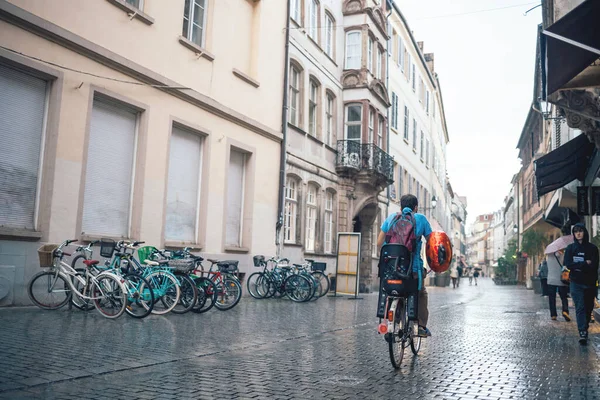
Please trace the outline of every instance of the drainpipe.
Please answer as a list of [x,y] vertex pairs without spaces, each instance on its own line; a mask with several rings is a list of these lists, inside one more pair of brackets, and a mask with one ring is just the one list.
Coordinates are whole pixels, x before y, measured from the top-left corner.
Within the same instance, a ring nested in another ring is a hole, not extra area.
[[[386,44],[387,48],[386,71],[386,87],[389,93],[390,70],[389,69],[390,61],[389,63],[390,55],[390,40],[388,39]],[[390,146],[390,138],[391,134],[390,121],[390,107],[387,110],[387,119],[388,123],[387,128],[387,151],[388,155],[391,155]],[[390,193],[388,185],[387,192],[386,215],[389,215]],[[392,9],[391,7],[386,17],[387,25],[387,31],[389,35],[390,29],[390,24],[389,19],[392,13]],[[394,165],[392,161],[392,168],[394,168]],[[388,6],[387,1],[385,6]]]
[[285,174],[287,158],[287,122],[288,100],[289,72],[289,53],[290,31],[290,0],[287,3],[285,37],[285,49],[283,93],[282,112],[282,135],[283,135],[280,152],[280,164],[279,185],[278,208],[276,228],[276,234],[277,256],[280,255],[283,241],[281,236],[281,230],[283,226],[284,214],[283,216],[284,204]]

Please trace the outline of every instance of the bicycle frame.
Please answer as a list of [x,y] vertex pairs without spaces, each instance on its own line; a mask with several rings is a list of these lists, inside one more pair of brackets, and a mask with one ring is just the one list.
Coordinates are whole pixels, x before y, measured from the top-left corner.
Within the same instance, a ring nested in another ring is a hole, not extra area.
[[[98,284],[98,281],[94,275],[90,274],[88,270],[86,270],[86,277],[85,279],[74,269],[69,265],[60,259],[58,259],[58,263],[56,263],[53,269],[55,270],[55,277],[49,289],[53,291],[55,285],[58,280],[58,276],[60,276],[66,281],[69,286],[70,290],[80,297],[87,300],[94,300],[104,298],[105,294],[102,289],[101,285]],[[73,282],[73,278],[78,280],[84,287],[89,285],[88,280],[94,285],[100,289],[101,296],[97,297],[93,297],[87,296],[80,292],[75,286]],[[123,284],[122,279],[109,272],[103,272],[96,276],[111,275]]]

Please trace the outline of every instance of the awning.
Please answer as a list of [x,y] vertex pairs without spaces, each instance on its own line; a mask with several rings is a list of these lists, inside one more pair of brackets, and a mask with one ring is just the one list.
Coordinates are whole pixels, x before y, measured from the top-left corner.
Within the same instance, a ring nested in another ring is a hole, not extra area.
[[545,94],[544,99],[559,89],[584,70],[600,57],[600,30],[598,26],[600,19],[600,0],[586,0],[545,30],[541,36],[542,44],[541,49],[542,53],[542,67],[546,70],[541,74],[545,82]]
[[564,188],[559,188],[552,197],[544,214],[544,220],[551,225],[560,229],[568,225],[571,225],[580,221],[579,216],[572,210],[577,207],[576,196],[573,192]]
[[576,179],[580,180],[584,180],[589,163],[590,158],[594,152],[595,146],[589,140],[585,134],[582,134],[563,145],[534,161],[535,172],[538,197],[557,189]]

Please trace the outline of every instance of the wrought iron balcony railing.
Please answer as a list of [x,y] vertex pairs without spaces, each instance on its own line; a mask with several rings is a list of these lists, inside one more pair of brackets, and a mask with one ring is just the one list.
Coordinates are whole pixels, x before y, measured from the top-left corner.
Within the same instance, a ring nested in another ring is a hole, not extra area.
[[371,171],[383,176],[389,183],[393,182],[393,158],[380,148],[373,144],[365,144],[352,140],[339,140],[337,143],[337,151],[336,166],[339,168],[349,168],[359,170],[364,170]]

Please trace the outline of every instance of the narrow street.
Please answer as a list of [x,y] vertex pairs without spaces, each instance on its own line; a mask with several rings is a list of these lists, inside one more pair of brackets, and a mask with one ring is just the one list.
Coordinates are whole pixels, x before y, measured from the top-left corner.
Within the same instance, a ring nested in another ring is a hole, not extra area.
[[496,286],[490,279],[481,279],[478,286],[468,286],[468,279],[463,279],[460,289],[430,287],[430,328],[434,336],[425,341],[418,358],[406,353],[401,370],[391,368],[386,341],[376,332],[375,295],[370,294],[359,300],[326,297],[312,303],[298,304],[283,300],[255,300],[246,296],[235,309],[227,312],[212,310],[205,314],[151,316],[143,321],[125,317],[112,321],[104,319],[95,311],[87,313],[64,310],[51,312],[33,308],[8,308],[0,310],[0,399],[105,399],[176,399],[366,399],[430,398],[475,399],[563,399],[600,399],[600,326],[591,325],[589,346],[578,345],[575,322],[551,321],[547,309],[547,300],[522,287]]

